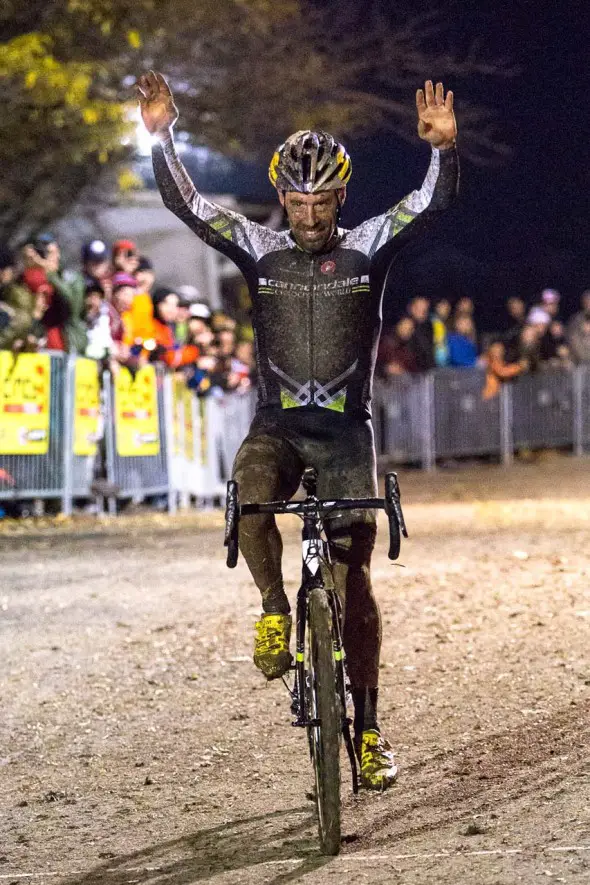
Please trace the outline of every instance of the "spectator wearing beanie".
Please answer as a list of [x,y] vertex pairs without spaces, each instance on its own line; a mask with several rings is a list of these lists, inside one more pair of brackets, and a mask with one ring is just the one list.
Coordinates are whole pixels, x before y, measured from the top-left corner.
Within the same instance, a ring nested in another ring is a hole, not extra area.
[[155,274],[152,261],[147,256],[140,256],[139,259],[137,268],[134,274],[136,278],[138,286],[138,291],[147,293],[151,295],[155,282]]
[[111,295],[110,284],[110,278],[112,274],[112,270],[109,258],[108,248],[102,240],[96,239],[83,244],[81,251],[81,256],[86,287],[98,284],[105,295]]
[[[202,303],[193,303],[189,309],[188,330],[188,336],[187,343],[195,345],[199,350],[202,359],[207,356],[210,360],[216,361],[217,356],[217,352],[214,346],[215,335],[211,327],[211,312],[208,306]],[[212,368],[212,364],[208,367]]]
[[131,307],[136,294],[137,284],[135,277],[130,274],[122,272],[118,272],[113,275],[112,281],[111,322],[111,333],[114,345],[114,353],[119,362],[126,363],[130,355],[130,349],[134,342]]
[[128,239],[119,239],[114,242],[112,248],[112,264],[115,273],[121,272],[133,275],[137,270],[139,263],[139,255],[136,243]]
[[189,317],[187,325],[187,337],[186,344],[195,346],[200,353],[194,369],[186,372],[188,388],[195,390],[200,396],[206,394],[211,390],[212,378],[218,365],[217,350],[215,343],[215,336],[210,324],[211,312],[208,306],[201,302],[192,302],[189,311]]
[[[542,358],[542,348],[551,324],[551,316],[543,307],[533,306],[528,313],[526,325],[534,330],[537,344],[537,358],[536,363],[538,364]],[[531,370],[538,367],[531,362]]]
[[551,318],[553,320],[557,319],[559,315],[561,296],[558,290],[551,288],[544,288],[541,293],[541,305]]

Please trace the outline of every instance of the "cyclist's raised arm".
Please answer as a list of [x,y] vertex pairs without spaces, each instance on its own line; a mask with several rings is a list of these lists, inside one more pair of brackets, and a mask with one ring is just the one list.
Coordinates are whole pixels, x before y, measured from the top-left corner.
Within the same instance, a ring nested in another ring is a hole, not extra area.
[[[458,192],[459,166],[455,143],[457,129],[453,109],[454,100],[452,90],[445,97],[442,83],[438,83],[435,90],[431,81],[426,81],[424,90],[419,89],[415,97],[418,116],[418,135],[431,145],[432,151],[430,164],[421,188],[412,192],[384,214],[368,220],[351,232],[346,239],[353,247],[359,248],[372,259],[378,254],[380,259],[392,257],[407,236],[418,232],[426,221],[435,213],[448,207]],[[392,243],[402,231],[404,236]]]
[[199,194],[178,155],[174,143],[172,131],[178,115],[172,94],[163,75],[150,71],[138,80],[138,96],[143,120],[149,133],[157,138],[152,153],[155,178],[165,206],[170,210],[206,243],[225,253],[240,266],[268,251],[270,242],[277,236],[274,232],[249,220],[241,215],[210,202]]
[[[406,241],[406,236],[418,233],[433,214],[447,208],[457,194],[459,177],[459,165],[456,149],[453,147],[443,151],[433,147],[429,168],[421,188],[412,192],[384,214],[370,219],[351,231],[347,238],[347,244],[360,249],[372,259],[378,254],[382,258],[381,250],[385,248],[392,253]],[[391,242],[403,231],[404,235],[399,241]]]

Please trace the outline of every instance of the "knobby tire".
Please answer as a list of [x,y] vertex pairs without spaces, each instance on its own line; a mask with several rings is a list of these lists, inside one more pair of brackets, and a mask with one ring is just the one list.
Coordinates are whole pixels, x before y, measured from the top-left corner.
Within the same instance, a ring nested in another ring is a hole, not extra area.
[[332,627],[332,616],[326,593],[322,587],[310,592],[308,614],[308,658],[309,662],[308,717],[320,720],[319,726],[309,726],[308,731],[315,778],[320,847],[323,854],[336,856],[340,849],[341,832],[340,813],[340,764],[339,755],[342,724],[341,702],[337,694],[336,671],[333,652]]

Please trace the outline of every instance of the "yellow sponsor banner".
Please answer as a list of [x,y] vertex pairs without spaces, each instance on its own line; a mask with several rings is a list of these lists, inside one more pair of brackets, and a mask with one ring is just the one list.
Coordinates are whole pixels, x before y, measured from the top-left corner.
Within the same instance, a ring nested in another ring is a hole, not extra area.
[[207,437],[208,425],[206,401],[204,397],[198,399],[198,404],[200,415],[200,421],[201,437],[200,441],[201,461],[201,465],[205,467],[207,465],[208,455],[208,441]]
[[115,411],[116,445],[118,455],[122,457],[141,456],[154,456],[159,454],[160,448],[156,373],[153,366],[144,366],[133,376],[126,367],[121,368],[115,378]]
[[194,431],[192,417],[192,403],[194,396],[193,392],[187,388],[184,374],[176,373],[173,377],[173,434],[174,454],[178,456],[182,455],[187,461],[194,461]]
[[75,370],[75,402],[74,425],[74,441],[73,450],[75,456],[94,456],[97,452],[97,439],[99,430],[100,408],[100,393],[98,369],[98,364],[93,360],[79,357],[76,361]]
[[194,432],[192,414],[192,402],[194,398],[193,392],[185,386],[183,393],[184,411],[184,427],[185,425],[184,440],[185,456],[186,460],[190,462],[194,460]]
[[185,386],[184,379],[182,375],[175,373],[172,378],[173,417],[172,427],[173,447],[173,454],[178,457],[181,453],[181,435],[180,412],[180,404]]
[[0,352],[0,454],[35,455],[47,454],[49,446],[51,364],[49,354],[23,354],[16,357],[11,352]]

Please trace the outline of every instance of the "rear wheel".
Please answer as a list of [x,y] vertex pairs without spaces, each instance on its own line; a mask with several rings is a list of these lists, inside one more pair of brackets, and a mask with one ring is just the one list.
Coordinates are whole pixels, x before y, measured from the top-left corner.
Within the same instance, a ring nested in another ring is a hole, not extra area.
[[320,846],[322,853],[335,856],[339,851],[341,834],[340,817],[340,767],[339,754],[342,723],[341,714],[341,702],[337,692],[336,673],[333,650],[332,627],[332,616],[325,589],[317,588],[310,592],[308,611],[308,632],[306,645],[308,652],[307,686],[307,715],[317,723],[308,727],[310,746],[315,778]]

